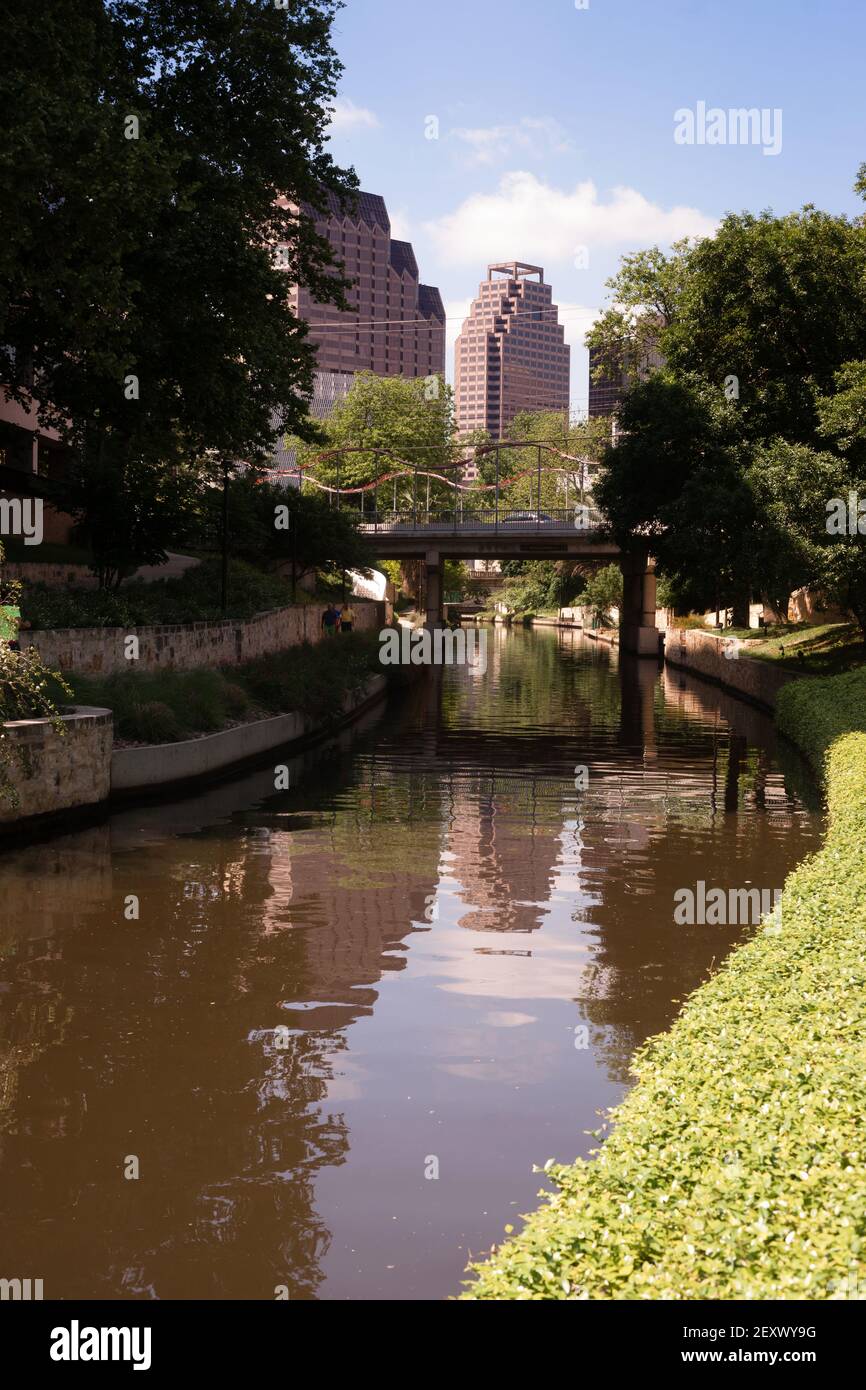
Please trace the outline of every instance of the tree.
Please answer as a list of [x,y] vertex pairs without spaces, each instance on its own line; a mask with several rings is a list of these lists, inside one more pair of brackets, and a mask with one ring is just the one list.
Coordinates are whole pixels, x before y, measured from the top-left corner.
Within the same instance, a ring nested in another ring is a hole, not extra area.
[[[377,478],[401,472],[400,459],[433,472],[440,472],[451,463],[454,434],[452,391],[441,378],[380,377],[371,372],[358,372],[350,389],[321,427],[325,444],[299,446],[299,464],[317,479],[335,488],[350,489],[374,482]],[[382,484],[377,492],[370,491],[366,506],[390,507],[396,498],[398,508],[413,505],[413,476],[404,470],[401,475]],[[454,490],[446,483],[431,479],[431,497],[453,507]],[[417,500],[419,507],[426,503],[428,478],[418,475]],[[346,503],[360,506],[361,493],[346,494]]]
[[589,577],[579,601],[582,605],[589,608],[597,625],[608,626],[612,620],[611,610],[616,607],[621,609],[623,598],[623,582],[621,570],[618,565],[612,564],[598,570]]
[[116,588],[124,576],[143,564],[161,564],[167,559],[167,549],[187,527],[203,493],[200,469],[182,462],[167,470],[159,459],[146,454],[130,455],[114,437],[105,440],[95,456],[75,461],[69,480],[69,509],[78,519],[78,536],[93,552],[93,567],[101,587]]
[[763,523],[744,478],[736,416],[732,405],[699,382],[679,380],[661,371],[626,394],[620,413],[621,441],[607,450],[595,496],[608,519],[614,536],[623,549],[648,548],[675,587],[696,606],[735,608],[735,624],[748,626],[748,601],[753,575],[755,535]]
[[[818,458],[815,478],[846,475],[824,457],[830,439],[852,478],[862,474],[864,445],[861,424],[866,388],[866,232],[863,220],[832,216],[810,206],[783,218],[747,214],[726,216],[714,238],[675,247],[671,258],[656,251],[627,259],[612,285],[619,302],[589,336],[595,347],[616,350],[625,342],[632,352],[653,333],[665,363],[627,393],[619,413],[621,443],[606,452],[598,497],[622,545],[649,545],[676,594],[696,606],[733,607],[735,624],[746,624],[751,591],[769,592],[784,612],[790,590],[823,574],[836,591],[856,595],[854,547],[819,545],[814,527],[825,520],[812,488],[810,515],[792,508],[784,492],[791,485],[779,463]],[[857,186],[866,193],[866,165]],[[832,554],[840,572],[828,568]]]
[[[338,578],[347,568],[368,572],[374,561],[373,552],[351,515],[330,505],[322,494],[301,494],[298,489],[275,486],[259,480],[253,472],[230,478],[228,498],[230,545],[231,555],[258,566],[290,573],[294,563],[296,579],[318,571]],[[204,510],[205,535],[214,539],[221,534],[222,488],[209,491]]]
[[[523,411],[514,416],[509,431],[509,442],[529,441],[554,446],[541,451],[541,490],[538,498],[538,449],[530,447],[500,450],[500,499],[505,505],[518,508],[539,505],[544,508],[561,508],[565,506],[567,493],[570,507],[591,490],[597,460],[601,458],[604,442],[610,437],[607,422],[598,419],[574,421],[558,411]],[[485,482],[494,483],[496,472],[495,452],[482,455],[481,476]]]
[[689,263],[689,250],[695,243],[688,238],[674,243],[669,256],[656,247],[623,256],[618,273],[605,283],[611,294],[611,302],[586,334],[586,343],[595,355],[595,375],[619,379],[624,373],[636,381],[644,378],[653,368],[664,333],[676,320]]
[[735,379],[742,429],[750,439],[786,438],[793,442],[814,443],[817,431],[816,394],[831,390],[835,373],[845,361],[866,357],[866,237],[861,223],[806,206],[801,212],[775,218],[771,213],[728,215],[712,238],[705,239],[689,252],[675,317],[661,340],[671,370],[696,374],[721,391],[727,379]]
[[[344,305],[343,282],[327,243],[296,207],[321,204],[327,190],[351,202],[356,176],[336,167],[323,145],[340,67],[330,43],[334,0],[290,0],[282,7],[249,0],[82,0],[59,0],[49,10],[3,4],[2,27],[7,47],[0,97],[7,153],[0,162],[5,247],[0,258],[0,378],[0,383],[22,404],[36,404],[41,422],[55,425],[76,450],[78,500],[104,496],[99,480],[116,467],[124,480],[205,464],[216,455],[256,461],[268,454],[277,422],[290,431],[309,431],[305,399],[311,391],[314,353],[290,304],[291,283],[305,284],[319,301]],[[287,272],[274,262],[279,245]]]
[[866,361],[847,362],[835,374],[830,392],[814,397],[820,448],[776,438],[756,447],[746,477],[763,524],[754,535],[755,566],[776,610],[784,615],[791,590],[800,586],[815,586],[843,609],[851,609],[866,634],[866,541],[860,527],[859,502],[866,494]]

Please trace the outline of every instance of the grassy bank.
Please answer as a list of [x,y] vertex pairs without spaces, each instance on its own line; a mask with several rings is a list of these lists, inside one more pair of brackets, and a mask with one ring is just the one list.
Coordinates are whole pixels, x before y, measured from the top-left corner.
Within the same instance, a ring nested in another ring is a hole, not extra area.
[[632,1066],[638,1083],[612,1115],[613,1128],[593,1160],[549,1168],[557,1189],[527,1221],[524,1229],[472,1270],[475,1278],[464,1297],[479,1299],[822,1299],[866,1294],[866,1116],[862,1100],[866,1042],[866,671],[796,684],[781,692],[779,724],[824,772],[829,818],[825,848],[797,868],[784,885],[781,925],[767,924],[691,997],[673,1026],[639,1051]]
[[304,644],[246,665],[222,669],[144,673],[124,672],[102,679],[70,678],[76,703],[108,707],[114,712],[116,736],[122,741],[140,743],[167,743],[219,730],[244,721],[294,711],[314,716],[323,726],[341,716],[345,696],[357,693],[373,674],[399,673],[400,668],[382,667],[379,661],[378,634],[353,632],[314,645]]
[[856,624],[849,622],[773,625],[761,630],[742,628],[717,629],[705,626],[701,617],[673,620],[672,627],[700,630],[722,641],[735,637],[749,643],[742,655],[787,666],[804,673],[819,676],[829,676],[866,665],[866,648],[861,630]]

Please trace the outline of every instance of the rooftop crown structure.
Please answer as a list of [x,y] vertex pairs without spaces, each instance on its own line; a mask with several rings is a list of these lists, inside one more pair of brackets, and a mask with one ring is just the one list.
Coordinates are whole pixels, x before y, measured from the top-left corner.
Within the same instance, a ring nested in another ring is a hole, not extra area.
[[570,353],[549,284],[545,283],[543,267],[516,260],[490,264],[455,344],[455,393],[458,430],[465,432],[483,428],[495,438],[504,437],[514,416],[522,410],[568,410]]

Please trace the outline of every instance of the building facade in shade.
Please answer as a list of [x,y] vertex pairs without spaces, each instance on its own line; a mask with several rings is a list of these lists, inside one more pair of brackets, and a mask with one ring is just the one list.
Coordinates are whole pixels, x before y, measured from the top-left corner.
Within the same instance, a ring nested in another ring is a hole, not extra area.
[[624,367],[618,371],[608,367],[600,369],[601,357],[599,349],[591,347],[589,351],[589,390],[588,413],[590,417],[616,415],[623,397],[636,380],[644,380],[655,370],[664,364],[664,357],[658,349],[651,345],[645,353],[636,370],[630,370]]
[[458,431],[487,430],[494,439],[506,437],[513,417],[522,410],[568,411],[570,355],[550,285],[544,282],[543,268],[518,261],[490,264],[455,344],[455,398]]
[[[314,299],[308,289],[294,285],[289,299],[294,313],[308,324],[308,339],[315,348],[317,363],[309,412],[314,418],[326,419],[349,390],[355,373],[368,370],[383,376],[425,377],[445,372],[445,314],[439,289],[420,283],[418,266],[411,243],[391,238],[387,208],[381,196],[360,191],[344,209],[334,193],[326,192],[326,211],[320,212],[307,203],[300,208],[327,241],[353,283],[345,293],[352,311],[342,311]],[[270,479],[298,485],[295,450],[279,439],[273,455]]]
[[391,238],[390,221],[383,197],[359,191],[356,203],[343,207],[335,194],[327,193],[324,213],[304,204],[301,209],[321,236],[326,237],[352,284],[345,294],[352,311],[340,311],[331,305],[317,303],[306,288],[294,286],[291,296],[293,311],[308,324],[309,339],[316,348],[318,372],[342,376],[367,370],[385,376],[424,377],[445,372],[445,315],[439,289],[422,284],[411,243]]

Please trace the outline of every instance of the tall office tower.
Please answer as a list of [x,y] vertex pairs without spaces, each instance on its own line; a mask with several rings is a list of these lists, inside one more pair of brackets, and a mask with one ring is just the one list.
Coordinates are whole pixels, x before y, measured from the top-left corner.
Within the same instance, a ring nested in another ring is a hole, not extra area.
[[589,389],[588,416],[611,416],[616,415],[623,397],[636,381],[644,380],[664,363],[664,357],[653,343],[648,343],[639,361],[632,367],[625,365],[618,370],[608,366],[599,371],[601,356],[597,348],[589,348]]
[[627,389],[627,374],[623,371],[614,374],[608,369],[600,371],[600,354],[598,349],[591,347],[589,351],[589,386],[588,413],[590,417],[608,416],[616,413],[623,395]]
[[505,436],[516,413],[526,410],[568,411],[570,353],[549,284],[544,283],[543,268],[515,261],[487,266],[487,279],[482,282],[455,344],[455,391],[457,426],[460,433],[482,428],[497,439]]
[[346,296],[353,310],[349,313],[315,301],[306,288],[293,287],[292,308],[309,325],[309,339],[316,348],[318,373],[342,376],[368,369],[378,374],[423,377],[445,371],[445,314],[439,290],[420,283],[417,262],[410,242],[391,239],[389,218],[383,197],[359,191],[356,203],[343,208],[335,194],[327,193],[327,210],[321,214],[307,204],[301,209],[313,223],[317,232],[328,240],[352,284]]

